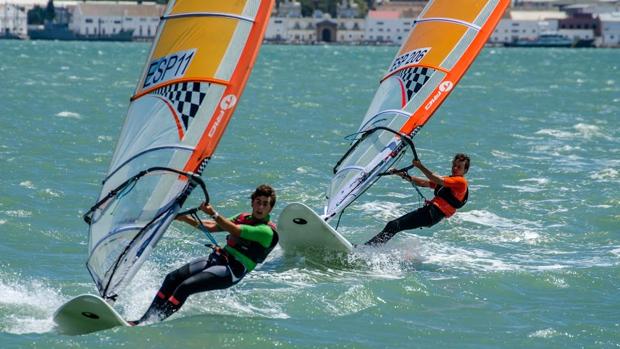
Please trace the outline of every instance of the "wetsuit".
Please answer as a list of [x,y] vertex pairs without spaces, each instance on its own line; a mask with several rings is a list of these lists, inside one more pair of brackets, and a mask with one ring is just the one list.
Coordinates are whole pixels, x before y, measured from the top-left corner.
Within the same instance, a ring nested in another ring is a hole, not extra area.
[[274,224],[269,221],[269,216],[260,221],[253,218],[250,214],[242,213],[230,219],[233,223],[240,225],[241,229],[240,237],[227,236],[227,244],[223,249],[217,248],[207,257],[199,258],[168,274],[149,308],[141,319],[132,322],[136,324],[156,317],[160,320],[163,320],[179,310],[190,295],[195,293],[219,289],[224,289],[236,284],[259,263],[263,262],[266,257],[277,244],[278,239]]
[[466,179],[461,176],[451,176],[449,177],[443,177],[444,186],[439,186],[431,182],[431,188],[435,189],[435,197],[420,208],[387,223],[381,232],[365,243],[367,245],[376,245],[384,243],[391,239],[397,232],[423,227],[430,227],[436,224],[444,218],[452,216],[458,208],[462,207],[466,203],[468,194],[468,185]]

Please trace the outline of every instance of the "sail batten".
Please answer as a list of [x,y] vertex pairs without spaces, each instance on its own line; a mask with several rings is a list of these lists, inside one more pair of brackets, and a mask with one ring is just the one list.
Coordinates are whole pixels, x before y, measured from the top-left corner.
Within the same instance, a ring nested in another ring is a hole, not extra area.
[[254,19],[249,17],[239,15],[230,13],[206,12],[192,12],[190,13],[183,13],[173,14],[161,17],[161,20],[166,20],[183,18],[200,17],[221,17],[240,20],[246,21],[254,24]]
[[102,297],[112,299],[133,277],[172,221],[187,197],[196,186],[202,186],[206,201],[208,196],[201,179],[195,175],[200,174],[213,154],[236,107],[258,52],[273,4],[273,0],[171,0],[162,17],[155,40],[129,106],[126,118],[97,203],[84,217],[90,226],[88,269]]
[[431,22],[444,22],[457,24],[465,26],[476,30],[481,30],[480,26],[477,25],[473,23],[453,18],[443,17],[433,17],[431,18],[426,18],[418,19],[414,20],[414,25],[418,23]]
[[402,66],[401,66],[392,71],[391,71],[382,78],[381,77],[381,82],[405,69],[416,68],[427,68],[440,71],[444,73],[448,73],[448,70],[439,66],[438,66],[427,64],[411,63],[413,64],[409,64]]
[[208,78],[180,78],[174,80],[168,81],[164,83],[150,87],[135,95],[130,98],[130,101],[133,101],[151,93],[159,89],[178,84],[186,82],[201,82],[205,83],[221,85],[226,86],[230,85],[230,81],[220,80],[222,79]]

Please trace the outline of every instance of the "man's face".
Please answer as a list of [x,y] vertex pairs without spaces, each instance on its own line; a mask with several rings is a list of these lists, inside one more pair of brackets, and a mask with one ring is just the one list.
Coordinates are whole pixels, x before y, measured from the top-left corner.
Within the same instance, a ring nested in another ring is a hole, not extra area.
[[258,196],[252,200],[252,216],[257,219],[264,219],[271,211],[273,207],[271,206],[270,197],[266,196]]
[[465,167],[466,161],[464,160],[454,160],[452,163],[452,175],[455,176],[463,176],[466,172]]

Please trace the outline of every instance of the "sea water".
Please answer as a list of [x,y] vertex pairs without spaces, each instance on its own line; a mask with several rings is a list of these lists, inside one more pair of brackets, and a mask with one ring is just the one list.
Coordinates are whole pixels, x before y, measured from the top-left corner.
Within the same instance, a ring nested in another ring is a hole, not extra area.
[[[453,217],[429,229],[402,232],[383,247],[358,250],[350,256],[320,259],[284,255],[278,247],[264,264],[233,288],[191,296],[182,310],[163,323],[134,328],[118,328],[73,338],[56,333],[51,316],[60,305],[80,293],[97,293],[85,266],[88,236],[81,216],[96,200],[127,110],[128,103],[148,53],[149,44],[131,43],[0,41],[0,348],[92,348],[96,347],[179,348],[615,348],[620,347],[620,50],[590,49],[519,49],[485,48],[453,93],[415,138],[421,161],[438,174],[448,174],[453,153],[464,152],[471,156],[469,203]],[[249,210],[251,192],[258,184],[269,183],[277,189],[278,201],[271,218],[276,219],[287,203],[302,202],[321,212],[334,165],[348,147],[344,137],[356,130],[385,70],[397,51],[397,47],[264,46],[235,114],[204,176],[215,208],[226,216]],[[203,234],[175,222],[129,287],[122,293],[116,308],[128,319],[138,318],[147,307],[166,273],[194,258],[208,254]],[[415,189],[397,177],[384,178],[344,212],[338,228],[353,243],[365,242],[391,220],[420,206]]]

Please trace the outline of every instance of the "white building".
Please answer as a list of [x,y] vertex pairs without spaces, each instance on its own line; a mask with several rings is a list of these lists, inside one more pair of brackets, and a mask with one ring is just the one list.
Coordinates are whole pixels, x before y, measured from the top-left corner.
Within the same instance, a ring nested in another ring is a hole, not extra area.
[[270,41],[282,42],[287,41],[288,37],[288,31],[287,26],[288,22],[288,18],[284,17],[275,17],[271,16],[269,20],[269,23],[266,29],[265,36],[265,40]]
[[265,35],[265,40],[269,41],[298,44],[305,43],[327,42],[332,43],[359,43],[365,40],[365,31],[366,19],[362,18],[340,18],[334,19],[328,14],[323,14],[319,17],[271,17]]
[[287,42],[294,43],[311,43],[317,41],[316,29],[316,25],[317,19],[313,17],[304,17],[302,18],[289,18],[286,22]]
[[17,6],[19,5],[4,3],[6,4],[0,4],[0,38],[4,37],[27,38],[27,10],[22,6]]
[[336,35],[337,39],[337,42],[348,43],[359,43],[365,40],[365,33],[366,19],[362,18],[337,18],[337,31]]
[[591,29],[560,29],[556,32],[563,36],[567,37],[571,39],[575,42],[579,40],[593,40],[595,39],[595,35],[593,30]]
[[113,2],[86,2],[77,4],[74,10],[70,28],[78,34],[87,36],[98,35],[110,35],[125,31],[133,30],[133,39],[150,39],[154,38],[161,16],[165,8],[164,6],[151,3],[136,4],[138,3],[129,4]]
[[562,3],[568,3],[564,0],[561,4],[558,0],[512,0],[512,6],[517,8],[536,11],[542,11],[557,10]]
[[620,12],[613,12],[615,13],[600,14],[599,18],[601,22],[601,34],[602,38],[601,43],[602,46],[612,47],[616,47],[620,46]]
[[558,11],[511,11],[506,17],[501,19],[488,41],[495,44],[511,42],[517,40],[535,40],[540,34],[549,33],[557,33],[559,20],[567,17],[566,13]]
[[368,15],[366,19],[365,37],[364,41],[384,43],[401,44],[408,36],[412,26],[413,20],[412,18],[401,18],[399,11],[369,11]]
[[341,0],[337,5],[337,18],[355,18],[360,16],[359,9],[359,5],[352,0]]
[[293,17],[298,18],[302,17],[301,6],[299,2],[292,0],[285,0],[280,2],[277,10],[277,17]]

